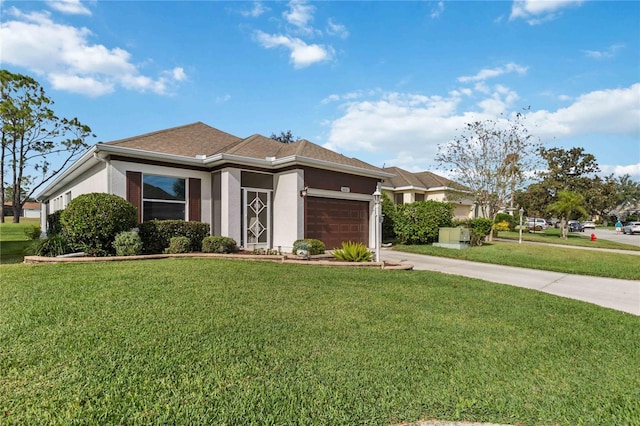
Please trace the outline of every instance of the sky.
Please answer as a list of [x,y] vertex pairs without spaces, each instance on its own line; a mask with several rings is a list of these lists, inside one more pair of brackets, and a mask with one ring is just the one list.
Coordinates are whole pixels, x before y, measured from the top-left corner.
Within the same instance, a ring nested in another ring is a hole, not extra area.
[[234,1],[0,1],[0,67],[36,78],[54,102],[56,114],[88,124],[97,136],[88,143],[106,142],[200,121],[236,136],[269,135],[291,130],[293,135],[380,167],[397,166],[414,172],[428,170],[444,175],[434,159],[439,146],[460,135],[466,123],[512,117],[527,108],[529,131],[547,147],[580,148],[595,156],[603,175],[629,175],[640,181],[640,1],[527,0],[523,1]]

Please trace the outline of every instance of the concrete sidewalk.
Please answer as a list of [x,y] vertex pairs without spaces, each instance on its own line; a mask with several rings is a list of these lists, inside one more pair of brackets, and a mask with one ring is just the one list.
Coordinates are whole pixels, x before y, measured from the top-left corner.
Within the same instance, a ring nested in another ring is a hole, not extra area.
[[640,316],[640,281],[595,277],[490,264],[438,257],[399,252],[384,248],[381,252],[381,260],[413,264],[415,270],[427,270],[480,279],[497,283],[532,289],[548,293],[591,303]]

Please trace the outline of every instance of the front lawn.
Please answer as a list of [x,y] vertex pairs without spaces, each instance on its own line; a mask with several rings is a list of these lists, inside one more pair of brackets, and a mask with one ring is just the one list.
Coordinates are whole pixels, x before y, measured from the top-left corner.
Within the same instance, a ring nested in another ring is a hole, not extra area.
[[245,424],[384,425],[430,418],[533,425],[636,425],[640,415],[640,317],[521,288],[429,272],[347,269],[210,259],[169,259],[118,263],[0,266],[0,424]]
[[31,227],[39,225],[39,219],[27,218],[21,218],[20,223],[16,224],[12,223],[12,217],[5,217],[5,223],[0,223],[0,264],[15,263],[21,263],[25,255],[33,243],[27,237],[24,232]]
[[[522,237],[523,241],[540,242],[561,245],[578,246],[585,247],[640,251],[640,247],[633,244],[626,244],[602,239],[598,239],[591,241],[590,236],[590,232],[586,231],[583,233],[568,233],[568,239],[563,239],[560,237],[561,233],[561,229],[550,228],[542,232],[529,233],[528,231],[523,231]],[[519,233],[516,231],[501,231],[497,234],[499,238],[513,240],[519,240]]]
[[437,247],[430,245],[399,245],[394,247],[395,250],[413,253],[488,263],[584,275],[637,280],[640,280],[640,255],[575,249],[555,246],[509,242],[493,241],[482,246],[459,250]]

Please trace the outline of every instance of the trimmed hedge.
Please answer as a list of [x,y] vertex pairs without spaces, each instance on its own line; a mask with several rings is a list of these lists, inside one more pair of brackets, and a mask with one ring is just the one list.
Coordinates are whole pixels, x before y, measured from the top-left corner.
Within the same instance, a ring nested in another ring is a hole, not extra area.
[[237,244],[235,240],[229,237],[219,236],[207,236],[202,241],[202,253],[232,253],[237,251]]
[[191,221],[189,222],[182,220],[151,220],[143,223],[139,225],[139,235],[143,243],[143,252],[146,254],[152,254],[163,253],[165,249],[169,247],[170,238],[179,236],[186,237],[190,240],[189,251],[201,251],[203,239],[209,235],[210,229],[210,225],[207,223]]
[[316,255],[325,253],[325,243],[317,239],[302,239],[300,240],[296,240],[293,245],[292,251],[293,255],[297,253],[298,249],[304,249],[309,251],[309,255]]
[[452,226],[454,206],[450,203],[427,200],[428,201],[415,202],[396,206],[396,213],[394,219],[394,230],[398,239],[405,244],[430,244],[437,241],[439,236],[439,228]]
[[113,247],[114,238],[119,232],[128,231],[137,225],[137,210],[131,203],[116,195],[103,193],[89,193],[80,195],[71,201],[61,214],[60,219],[62,227],[62,235],[70,245],[72,250],[80,250],[90,255],[103,256],[116,253]]

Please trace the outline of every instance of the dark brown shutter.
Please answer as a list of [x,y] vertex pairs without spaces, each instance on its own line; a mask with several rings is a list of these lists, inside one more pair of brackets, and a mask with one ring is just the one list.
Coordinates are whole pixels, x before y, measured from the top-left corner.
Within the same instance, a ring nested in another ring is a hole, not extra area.
[[189,178],[189,221],[201,221],[201,179],[195,178]]
[[127,200],[136,207],[138,215],[138,222],[141,223],[142,221],[142,173],[138,172],[126,171],[126,194]]

